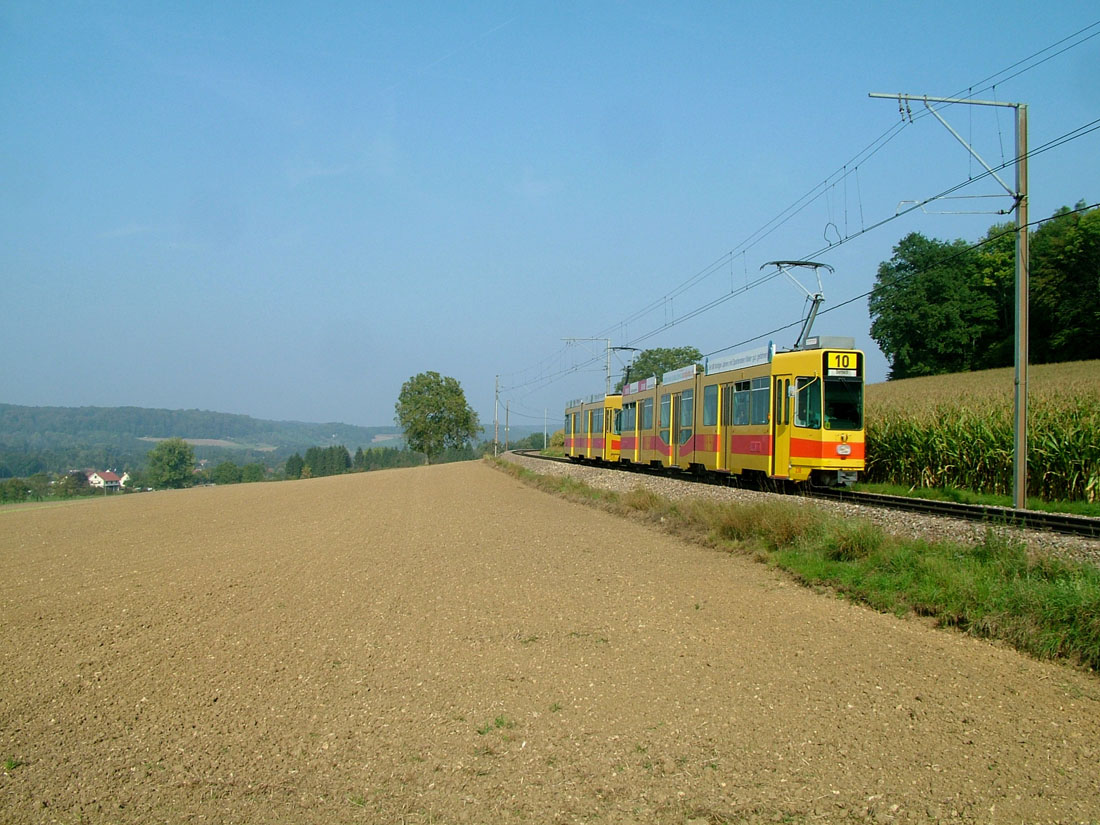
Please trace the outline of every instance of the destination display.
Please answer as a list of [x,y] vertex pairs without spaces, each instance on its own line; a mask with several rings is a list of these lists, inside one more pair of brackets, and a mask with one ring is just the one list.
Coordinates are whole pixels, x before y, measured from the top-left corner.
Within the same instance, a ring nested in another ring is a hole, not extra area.
[[852,352],[826,352],[826,375],[830,377],[859,377],[859,360],[858,353]]

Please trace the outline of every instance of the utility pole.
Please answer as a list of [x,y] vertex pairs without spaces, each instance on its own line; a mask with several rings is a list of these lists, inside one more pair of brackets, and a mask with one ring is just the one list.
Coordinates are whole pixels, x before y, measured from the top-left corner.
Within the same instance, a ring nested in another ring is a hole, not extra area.
[[[1016,215],[1015,296],[1015,342],[1013,492],[1014,506],[1018,509],[1027,509],[1027,416],[1028,394],[1029,299],[1028,173],[1027,104],[1019,103],[895,94],[869,93],[872,98],[898,99],[899,106],[904,102],[907,110],[909,101],[923,102],[928,111],[948,130],[1008,193],[1014,199]],[[1016,152],[1016,171],[1015,188],[1009,187],[966,141],[962,138],[930,104],[932,103],[954,103],[1012,108],[1016,110],[1015,138]]]
[[510,429],[509,425],[510,417],[510,399],[506,403],[505,437],[505,450],[509,450],[509,435]]
[[499,374],[495,376],[494,399],[494,457],[498,456],[499,438]]

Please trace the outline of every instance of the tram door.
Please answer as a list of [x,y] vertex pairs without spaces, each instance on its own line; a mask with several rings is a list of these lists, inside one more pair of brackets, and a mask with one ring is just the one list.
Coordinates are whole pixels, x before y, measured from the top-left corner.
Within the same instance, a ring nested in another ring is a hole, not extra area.
[[771,476],[779,478],[788,478],[790,473],[791,411],[791,389],[792,375],[773,375],[771,416],[772,451]]
[[679,434],[679,394],[661,394],[659,414],[659,448],[662,453],[661,458],[664,466],[674,466],[677,462],[677,446]]
[[[689,462],[693,448],[692,442],[694,419],[694,389],[686,389],[680,392],[667,395],[662,398],[662,438],[668,446],[667,466],[682,466],[682,463]],[[664,417],[666,406],[668,411],[668,424]]]

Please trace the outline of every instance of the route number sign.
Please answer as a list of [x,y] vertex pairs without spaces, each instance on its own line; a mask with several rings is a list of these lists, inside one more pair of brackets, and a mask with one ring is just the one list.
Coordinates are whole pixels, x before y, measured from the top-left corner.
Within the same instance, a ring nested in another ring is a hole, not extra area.
[[849,352],[828,352],[826,355],[826,361],[827,375],[831,377],[857,377],[859,373],[858,370],[858,357],[857,353]]

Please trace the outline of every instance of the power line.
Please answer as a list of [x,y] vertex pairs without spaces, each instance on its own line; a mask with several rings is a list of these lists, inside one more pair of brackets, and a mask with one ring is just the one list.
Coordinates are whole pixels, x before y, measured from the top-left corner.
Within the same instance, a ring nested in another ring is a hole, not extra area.
[[[980,175],[957,184],[906,209],[880,221],[836,243],[810,253],[803,257],[812,258],[885,225],[931,202],[946,197],[964,187],[993,173],[985,172]],[[777,271],[758,278],[743,288],[719,297],[674,320],[630,340],[627,345],[637,344],[663,331],[693,318],[779,275]],[[1071,141],[1100,130],[1100,117],[1049,141],[1027,153],[1028,158],[1061,146]],[[587,360],[538,379],[539,386],[531,388],[530,393],[547,386],[565,375],[576,373],[599,362],[601,357],[593,356]],[[798,320],[705,354],[705,357],[724,352],[798,326],[802,321]],[[824,310],[820,314],[826,314],[872,294],[872,290]],[[1004,169],[1014,164],[1018,160],[1014,157],[992,171]],[[1038,225],[1053,218],[1048,218],[1028,223],[1029,227]],[[976,249],[994,239],[987,239],[969,248]],[[522,384],[507,389],[517,389],[526,387]],[[947,257],[941,263],[952,259]]]
[[[902,280],[926,272],[935,267],[948,263],[968,253],[998,240],[1007,235],[1014,235],[1018,229],[1014,227],[1000,233],[983,239],[967,247],[961,249],[932,263],[921,269],[899,275],[888,283],[876,285],[864,293],[855,296],[818,313],[824,314],[841,308],[863,298],[868,297],[886,287],[895,285]],[[1082,213],[1100,206],[1100,201],[1045,218],[1028,222],[1023,228],[1030,229],[1070,215]]]
[[[1012,158],[992,170],[960,182],[937,194],[915,203],[909,207],[860,230],[836,242],[799,256],[806,259],[813,259],[823,254],[884,226],[932,202],[944,198],[969,185],[1015,164],[1020,158]],[[697,316],[743,293],[749,289],[775,277],[779,273],[772,273],[769,277],[758,279],[744,289],[725,294],[643,335],[631,339],[627,344],[636,344],[656,334]],[[1060,136],[1027,153],[1028,159],[1091,133],[1100,129],[1100,118]]]
[[[600,337],[605,337],[660,308],[669,305],[672,300],[719,271],[767,237],[850,175],[858,175],[859,166],[880,152],[910,123],[931,113],[924,110],[890,127],[854,155],[844,164],[744,239],[732,249],[679,284],[676,288],[600,332]],[[977,85],[1001,78],[990,85],[979,88],[979,92],[995,88],[997,82],[1006,82],[1100,35],[1100,29],[1031,64],[1034,59],[1100,26],[1100,21],[1096,21],[979,81]],[[639,343],[710,310],[776,277],[779,273],[772,273],[731,291],[627,341],[627,345]],[[870,232],[990,175],[983,173],[898,212],[803,257],[813,258]],[[542,372],[543,365],[552,362],[552,356],[531,368],[507,374],[516,375],[536,371],[542,374],[507,388],[511,390],[529,388],[529,394],[561,378],[597,363],[598,357],[551,372]],[[1100,118],[1026,153],[1029,158],[1084,136],[1100,128]],[[802,322],[798,321],[716,351],[721,352],[790,328]],[[996,168],[1003,169],[1017,162],[1017,157]],[[821,312],[826,313],[852,302],[847,301]],[[1000,77],[1020,66],[1024,67],[1012,74]],[[955,96],[965,93],[963,88]]]
[[[605,335],[655,310],[712,274],[739,254],[743,254],[818,199],[830,188],[858,171],[858,167],[875,155],[896,137],[907,124],[903,121],[895,124],[877,137],[824,180],[755,231],[726,254],[682,283],[673,291],[650,303],[627,318],[602,330],[600,334]],[[1044,48],[979,81],[977,85],[988,82],[1092,29],[1100,28],[1100,21],[1096,21]],[[1003,83],[1052,59],[1100,35],[1100,29],[1087,36],[999,81]],[[647,338],[675,324],[666,324],[643,337]],[[929,112],[921,112],[911,117],[910,121],[926,116]],[[734,295],[730,294],[725,299],[712,302],[708,308],[718,305]],[[979,92],[994,88],[996,84],[978,88]],[[848,238],[866,233],[865,229]],[[961,95],[966,90],[959,90],[955,96]],[[842,240],[826,248],[841,244]],[[644,339],[634,338],[633,343]],[[699,313],[693,312],[688,318]],[[873,227],[882,226],[881,222]]]
[[[819,316],[835,311],[884,289],[896,285],[902,281],[924,273],[936,267],[941,266],[1008,235],[1014,235],[1018,229],[1014,227],[997,234],[983,239],[969,246],[960,249],[929,264],[921,269],[899,274],[888,282],[878,284],[868,291],[852,297],[819,312]],[[798,326],[803,321],[795,321],[728,346],[703,354],[705,358],[737,348]],[[1028,222],[1024,228],[1030,229],[1066,216],[1085,212],[1100,207],[1100,201],[1089,205],[1080,207],[1053,216]]]

